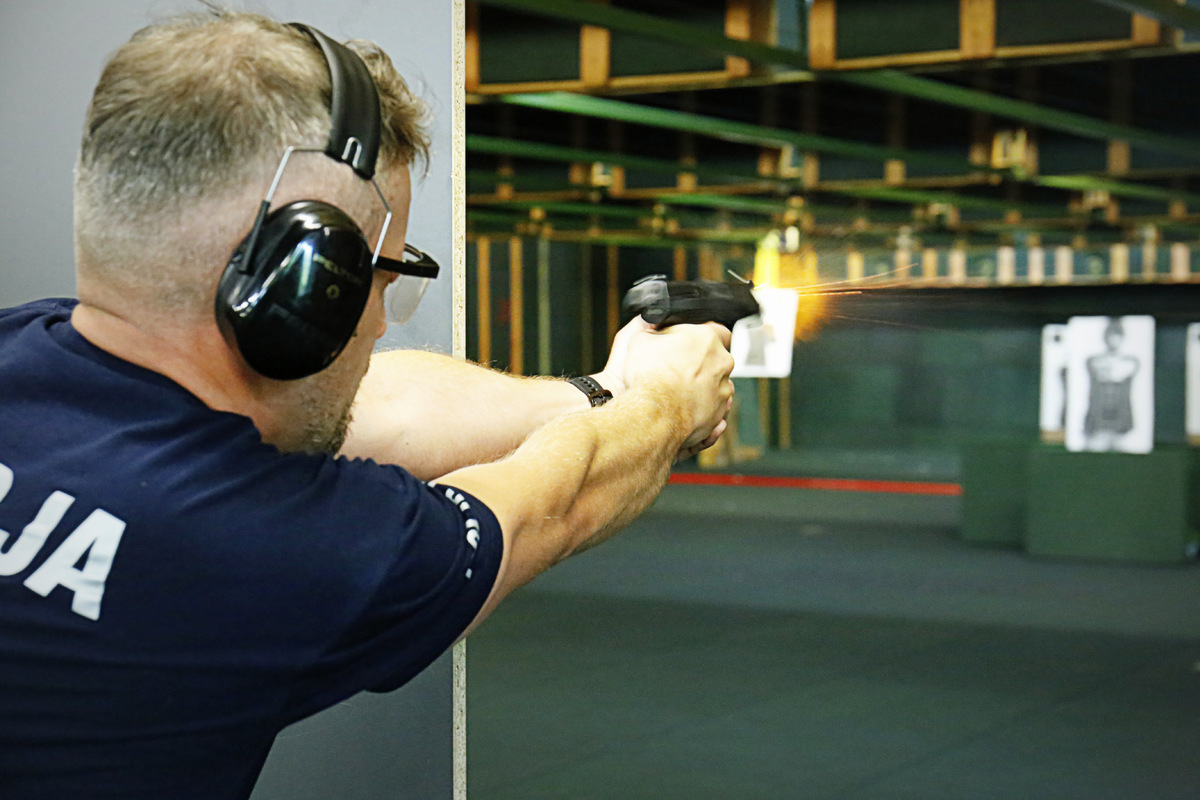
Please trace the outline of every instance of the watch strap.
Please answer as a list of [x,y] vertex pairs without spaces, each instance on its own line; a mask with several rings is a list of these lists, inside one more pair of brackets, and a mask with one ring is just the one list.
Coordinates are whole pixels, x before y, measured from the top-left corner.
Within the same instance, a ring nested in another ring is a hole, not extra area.
[[595,380],[589,376],[580,376],[569,379],[569,383],[579,389],[587,396],[592,407],[597,407],[602,405],[613,398],[613,393],[605,389]]

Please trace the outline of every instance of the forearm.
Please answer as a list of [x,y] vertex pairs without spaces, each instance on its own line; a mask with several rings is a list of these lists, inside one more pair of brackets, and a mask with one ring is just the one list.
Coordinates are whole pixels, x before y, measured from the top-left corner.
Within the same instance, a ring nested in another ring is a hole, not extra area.
[[600,543],[629,523],[650,505],[666,483],[674,457],[691,428],[682,408],[666,393],[647,386],[631,391],[603,407],[559,418],[535,433],[508,458],[496,463],[469,467],[444,476],[439,482],[465,489],[483,500],[499,518],[506,537],[506,565],[499,596],[521,585],[545,569],[572,554]]
[[417,476],[428,480],[464,466],[493,461],[513,451],[529,434],[556,417],[589,407],[584,394],[563,380],[512,376],[440,354],[420,351],[393,351],[375,355],[355,401],[349,435],[342,452],[349,456],[369,457],[378,461],[401,465]]

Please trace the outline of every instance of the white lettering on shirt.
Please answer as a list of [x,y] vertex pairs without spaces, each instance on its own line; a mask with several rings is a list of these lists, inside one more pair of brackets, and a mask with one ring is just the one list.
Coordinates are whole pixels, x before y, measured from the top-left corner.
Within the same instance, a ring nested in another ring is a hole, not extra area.
[[[74,593],[71,607],[74,612],[89,619],[98,620],[107,578],[126,523],[103,509],[95,509],[23,583],[26,587],[44,597],[60,585]],[[56,489],[44,502],[32,521],[14,539],[8,531],[0,529],[0,576],[14,576],[28,567],[42,549],[51,532],[56,528],[76,498]],[[6,498],[13,484],[13,471],[4,464],[0,464],[0,502]],[[86,561],[81,569],[77,565],[86,554]]]
[[[22,532],[5,552],[0,552],[0,576],[14,575],[28,567],[42,547],[49,535],[58,524],[67,510],[73,504],[75,497],[60,491],[55,491],[46,500],[32,522],[25,526]],[[0,528],[0,549],[11,535]]]
[[[106,580],[126,523],[105,511],[98,509],[90,514],[25,582],[25,586],[44,597],[60,584],[73,591],[72,611],[93,620],[98,620]],[[80,570],[75,566],[86,553],[88,558]]]
[[[466,541],[471,548],[477,551],[480,539],[480,524],[476,518],[468,516],[466,520]],[[456,504],[464,515],[470,515],[470,505],[462,494],[451,488],[445,488],[444,493],[447,499]],[[473,571],[470,567],[465,570],[465,576],[469,581],[472,577]]]

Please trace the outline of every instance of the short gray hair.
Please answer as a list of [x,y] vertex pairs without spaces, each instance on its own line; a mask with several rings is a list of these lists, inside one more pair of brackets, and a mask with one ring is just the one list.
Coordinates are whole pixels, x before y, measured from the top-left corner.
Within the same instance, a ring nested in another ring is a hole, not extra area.
[[[215,8],[207,12],[176,17],[142,29],[113,54],[103,70],[87,113],[75,176],[76,246],[89,263],[104,268],[130,262],[132,247],[152,254],[155,235],[198,203],[242,193],[272,171],[287,145],[323,147],[330,127],[330,79],[321,50],[306,34],[264,16]],[[379,168],[428,160],[427,109],[410,91],[386,54],[371,42],[353,41],[346,43],[365,60],[379,91],[383,120]]]

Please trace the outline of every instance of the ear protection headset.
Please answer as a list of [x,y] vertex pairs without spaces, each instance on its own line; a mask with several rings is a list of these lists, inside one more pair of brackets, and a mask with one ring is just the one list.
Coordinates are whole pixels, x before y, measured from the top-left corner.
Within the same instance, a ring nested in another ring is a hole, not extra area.
[[[248,364],[261,375],[278,380],[300,379],[320,371],[332,363],[353,336],[371,291],[375,258],[363,232],[345,212],[330,204],[314,200],[296,201],[270,212],[268,208],[291,153],[304,148],[288,147],[251,230],[235,250],[219,282],[215,304],[216,317]],[[293,23],[319,45],[328,66],[332,85],[331,130],[324,154],[351,167],[361,178],[373,181],[380,139],[381,115],[377,89],[364,62],[355,53],[312,27]]]

